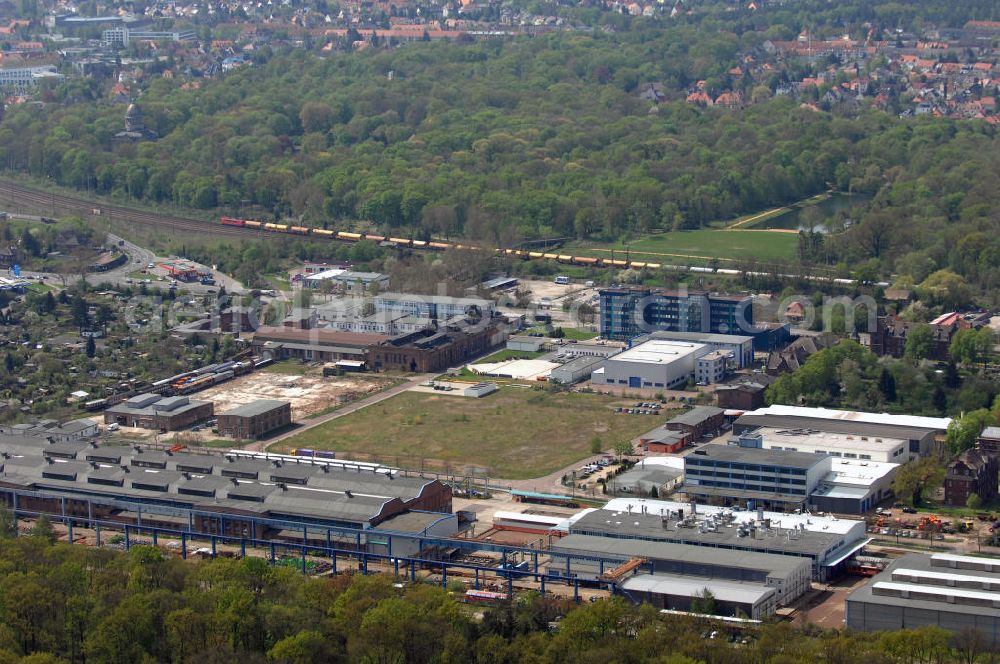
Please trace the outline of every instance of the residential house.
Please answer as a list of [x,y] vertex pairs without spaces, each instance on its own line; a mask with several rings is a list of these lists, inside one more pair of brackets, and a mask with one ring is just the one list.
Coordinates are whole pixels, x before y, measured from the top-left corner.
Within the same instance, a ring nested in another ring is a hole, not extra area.
[[978,449],[984,453],[991,456],[1000,456],[1000,427],[994,426],[984,428],[979,437],[977,443]]
[[774,376],[794,371],[801,367],[810,356],[836,343],[836,337],[826,334],[817,336],[803,336],[798,338],[783,350],[771,352],[768,359],[767,374]]
[[998,459],[977,449],[971,449],[964,452],[948,465],[944,483],[945,503],[954,506],[965,506],[970,496],[976,494],[984,505],[996,499],[998,486]]
[[[880,316],[877,321],[876,330],[870,336],[870,348],[873,353],[879,356],[903,357],[908,336],[920,323],[902,320],[894,316]],[[944,314],[928,324],[933,332],[931,347],[928,354],[928,360],[948,361],[951,341],[957,331],[971,326],[959,314]]]

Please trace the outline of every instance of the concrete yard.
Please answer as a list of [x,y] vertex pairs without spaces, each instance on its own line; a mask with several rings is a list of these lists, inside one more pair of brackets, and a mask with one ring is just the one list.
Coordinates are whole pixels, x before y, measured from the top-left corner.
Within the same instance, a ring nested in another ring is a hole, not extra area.
[[532,299],[536,301],[542,297],[548,297],[554,301],[565,297],[569,295],[578,294],[587,295],[583,292],[594,288],[587,289],[582,283],[574,283],[562,285],[554,283],[554,280],[530,280],[520,279],[519,288],[530,290],[532,294]]
[[290,400],[293,421],[300,421],[309,416],[343,403],[356,400],[390,385],[391,380],[383,376],[364,374],[352,374],[335,377],[323,377],[319,371],[298,375],[256,372],[221,384],[193,395],[192,398],[214,401],[216,415],[260,399]]
[[465,398],[478,398],[471,395],[466,395],[461,392],[474,383],[467,382],[456,382],[437,380],[411,387],[408,391],[432,394],[445,394],[449,396],[459,396]]
[[468,365],[469,371],[483,376],[485,381],[490,377],[496,377],[530,381],[545,379],[553,369],[559,367],[559,364],[545,360],[519,359],[512,359],[494,363],[472,364]]
[[830,584],[813,583],[810,590],[793,604],[793,619],[802,625],[811,624],[827,629],[838,629],[843,627],[845,614],[845,599],[852,591],[868,582],[869,578],[856,576],[845,576],[835,582]]

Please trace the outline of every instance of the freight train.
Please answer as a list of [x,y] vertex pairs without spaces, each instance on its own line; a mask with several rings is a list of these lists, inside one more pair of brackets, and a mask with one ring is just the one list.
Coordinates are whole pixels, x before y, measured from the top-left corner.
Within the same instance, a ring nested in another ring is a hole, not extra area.
[[[347,242],[357,242],[365,240],[401,247],[442,251],[451,249],[466,250],[485,250],[479,246],[435,240],[428,241],[366,233],[359,233],[306,227],[249,220],[221,217],[220,224],[265,232],[310,236]],[[549,260],[561,263],[589,267],[603,267],[645,269],[659,269],[663,266],[659,263],[598,257],[590,257],[507,248],[493,250],[499,255],[526,260]]]

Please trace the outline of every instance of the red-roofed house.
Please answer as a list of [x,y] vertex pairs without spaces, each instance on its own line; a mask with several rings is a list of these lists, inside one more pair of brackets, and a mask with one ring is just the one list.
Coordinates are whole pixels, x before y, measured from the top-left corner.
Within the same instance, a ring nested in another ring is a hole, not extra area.
[[717,97],[714,105],[726,108],[736,108],[742,105],[742,98],[739,92],[724,92]]
[[705,106],[711,106],[713,103],[711,97],[703,91],[700,91],[689,94],[686,100],[689,103]]

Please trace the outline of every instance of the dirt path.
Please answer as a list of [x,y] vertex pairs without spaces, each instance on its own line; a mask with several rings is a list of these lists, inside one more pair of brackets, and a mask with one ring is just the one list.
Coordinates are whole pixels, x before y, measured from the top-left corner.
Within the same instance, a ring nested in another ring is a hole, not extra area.
[[362,408],[378,403],[428,381],[440,374],[436,372],[419,375],[405,382],[367,397],[346,405],[328,414],[300,422],[300,426],[291,431],[266,440],[253,442],[243,447],[244,450],[259,452],[274,444],[325,423],[352,413]]

